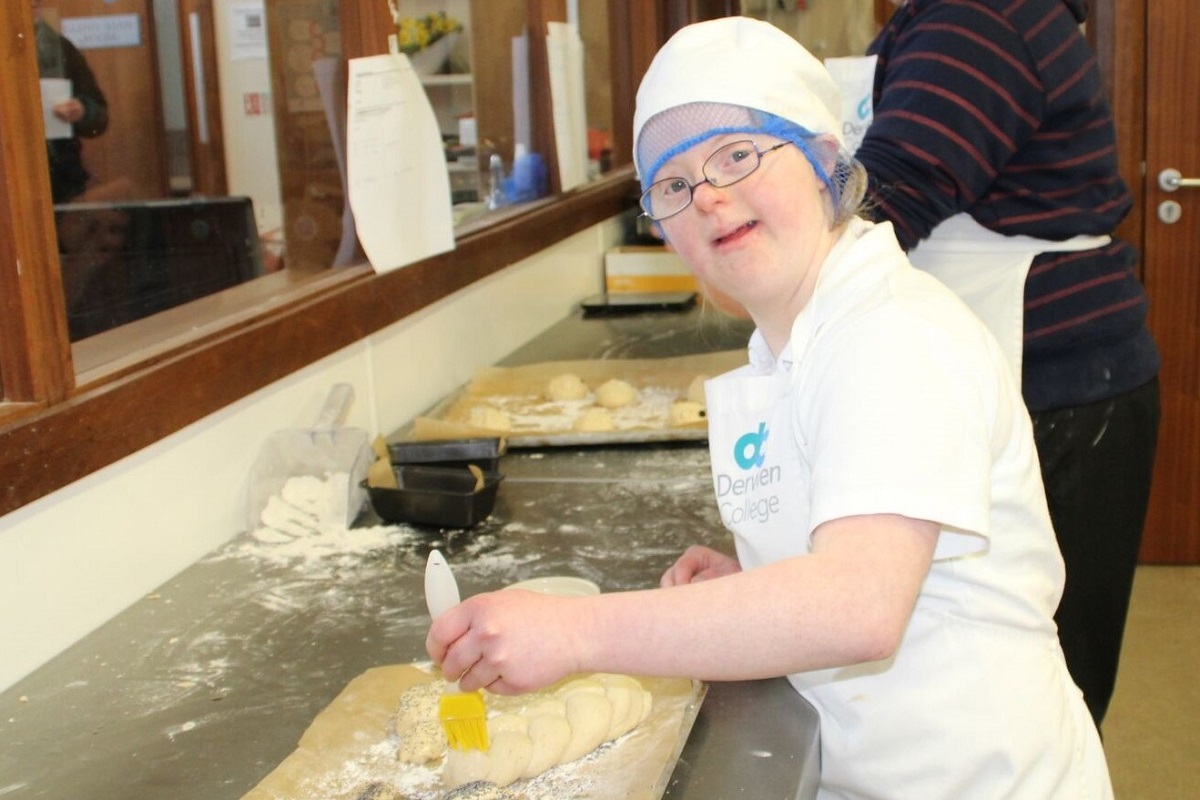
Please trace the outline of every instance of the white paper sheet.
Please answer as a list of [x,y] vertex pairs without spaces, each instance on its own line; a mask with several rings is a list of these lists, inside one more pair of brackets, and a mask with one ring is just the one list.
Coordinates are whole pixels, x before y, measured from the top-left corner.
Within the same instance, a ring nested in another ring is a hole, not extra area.
[[332,263],[333,267],[346,266],[358,259],[358,243],[354,218],[349,201],[345,140],[347,99],[345,85],[338,80],[340,63],[339,59],[328,57],[315,60],[312,65],[314,75],[318,87],[330,132],[344,192],[343,227],[342,238]]
[[512,38],[511,47],[511,60],[513,80],[513,113],[514,143],[524,144],[528,147],[532,141],[531,130],[532,130],[529,79],[528,34],[523,34]]
[[564,192],[585,182],[587,178],[587,143],[586,112],[583,73],[583,44],[576,28],[568,23],[548,22],[547,46],[554,129],[561,187]]
[[242,0],[228,7],[229,21],[227,30],[231,33],[228,38],[230,61],[266,59],[268,54],[263,0]]
[[71,98],[72,84],[69,79],[59,78],[40,78],[43,117],[47,139],[70,139],[73,134],[73,126],[55,115],[52,110],[55,105]]
[[386,272],[454,248],[450,183],[439,128],[431,105],[407,58],[401,54],[390,54],[349,60],[347,140],[348,193],[360,242],[376,272]]

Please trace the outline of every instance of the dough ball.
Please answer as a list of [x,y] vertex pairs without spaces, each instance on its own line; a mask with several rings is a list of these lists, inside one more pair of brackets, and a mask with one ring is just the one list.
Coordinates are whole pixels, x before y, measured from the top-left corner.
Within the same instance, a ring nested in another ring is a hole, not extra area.
[[600,407],[589,407],[575,420],[574,429],[580,432],[596,432],[611,431],[615,429],[615,423],[608,409]]
[[635,726],[644,722],[648,719],[653,709],[653,695],[648,691],[643,688],[642,695],[642,706],[641,713],[634,725]]
[[512,430],[512,420],[505,412],[491,406],[476,406],[470,409],[468,422],[472,426],[502,432],[508,432]]
[[668,411],[669,426],[680,426],[702,422],[705,418],[705,409],[703,405],[690,401],[676,401],[671,404]]
[[706,396],[704,384],[711,376],[705,375],[698,375],[693,378],[688,387],[686,395],[686,399],[691,402],[696,403],[702,406],[706,406]]
[[431,721],[437,722],[437,718],[442,690],[440,682],[436,681],[414,685],[403,692],[397,704],[397,709],[393,716],[393,728],[400,735],[416,726]]
[[571,729],[571,736],[560,759],[560,763],[569,763],[587,754],[604,742],[611,723],[612,706],[602,689],[599,693],[584,689],[571,692],[566,696],[566,717]]
[[489,740],[502,732],[513,732],[526,733],[528,725],[528,720],[525,716],[514,713],[503,713],[488,719],[486,723],[488,731]]
[[407,763],[420,764],[440,759],[448,747],[443,728],[434,711],[434,717],[417,723],[409,727],[401,734],[400,742],[397,752],[397,759]]
[[491,768],[491,760],[487,752],[473,749],[461,750],[452,748],[447,751],[446,761],[443,771],[443,780],[446,785],[453,788],[478,781],[483,781],[487,779]]
[[604,684],[595,676],[589,676],[585,677],[578,677],[568,680],[556,688],[555,695],[563,700],[567,700],[572,693],[579,691],[586,691],[598,694],[604,694]]
[[630,716],[630,710],[635,699],[640,711],[641,701],[640,693],[635,695],[634,691],[624,687],[611,687],[606,689],[606,696],[612,707],[609,729],[605,736],[605,741],[615,739],[627,732],[628,728],[624,727]]
[[633,404],[638,398],[636,389],[629,383],[620,379],[610,379],[598,387],[595,392],[596,402],[601,406],[611,409],[621,408]]
[[532,717],[529,722],[528,733],[532,743],[531,757],[521,777],[532,778],[559,764],[570,740],[572,729],[565,716],[565,702],[562,707],[562,713],[543,713]]
[[580,377],[572,373],[562,373],[550,379],[546,387],[547,396],[554,401],[571,401],[583,399],[589,393],[589,388]]
[[595,677],[604,687],[606,695],[613,706],[613,716],[607,738],[609,740],[616,739],[633,729],[642,721],[646,700],[651,694],[643,688],[640,682],[631,676],[616,674],[600,674]]
[[545,696],[533,700],[522,712],[522,714],[532,720],[535,717],[541,715],[555,715],[565,717],[566,709],[565,701],[561,698],[556,696]]
[[522,776],[530,762],[533,749],[532,739],[523,731],[505,730],[500,732],[490,741],[488,753],[490,764],[487,780],[498,786],[507,786]]

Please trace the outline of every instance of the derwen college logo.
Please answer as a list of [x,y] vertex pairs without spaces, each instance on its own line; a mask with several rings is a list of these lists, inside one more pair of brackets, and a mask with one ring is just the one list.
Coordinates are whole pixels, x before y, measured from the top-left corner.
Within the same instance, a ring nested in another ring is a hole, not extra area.
[[727,524],[754,523],[762,524],[767,522],[780,510],[780,498],[771,487],[782,479],[781,469],[778,465],[766,466],[767,449],[765,445],[769,437],[769,430],[765,422],[759,422],[757,429],[740,436],[734,445],[733,455],[736,465],[746,474],[732,475],[720,473],[716,476],[716,492],[722,518]]

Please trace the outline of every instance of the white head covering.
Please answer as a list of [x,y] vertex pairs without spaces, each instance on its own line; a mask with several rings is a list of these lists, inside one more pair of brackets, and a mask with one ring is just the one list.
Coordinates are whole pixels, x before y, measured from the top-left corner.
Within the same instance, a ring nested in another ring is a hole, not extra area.
[[[691,113],[672,120],[662,113],[690,104],[719,104],[757,110],[794,124],[812,135],[832,134],[843,145],[840,91],[822,63],[789,35],[769,23],[746,17],[726,17],[689,25],[674,34],[655,56],[638,89],[634,119],[634,160],[643,185],[649,183],[666,153],[707,131],[696,128],[709,124],[714,135],[727,127],[724,121],[715,122],[710,115]],[[744,124],[734,130],[751,130],[754,126]]]

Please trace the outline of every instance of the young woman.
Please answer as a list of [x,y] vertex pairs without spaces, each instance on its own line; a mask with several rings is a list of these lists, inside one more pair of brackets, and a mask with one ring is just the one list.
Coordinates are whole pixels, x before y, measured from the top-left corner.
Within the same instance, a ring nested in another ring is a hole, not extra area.
[[1066,669],[1052,617],[1063,583],[1063,569],[1045,504],[1028,414],[996,340],[951,291],[907,262],[889,224],[873,225],[855,215],[866,178],[842,147],[838,92],[821,64],[792,39],[765,22],[728,17],[687,27],[663,46],[639,88],[634,134],[643,208],[710,294],[744,310],[756,323],[747,366],[709,382],[706,388],[715,497],[737,547],[736,561],[706,548],[689,548],[666,573],[659,589],[571,599],[504,591],[472,597],[436,620],[429,633],[428,653],[465,687],[512,693],[534,690],[575,672],[606,671],[732,680],[784,675],[821,713],[821,798],[1110,798],[1111,788],[1097,732]]

